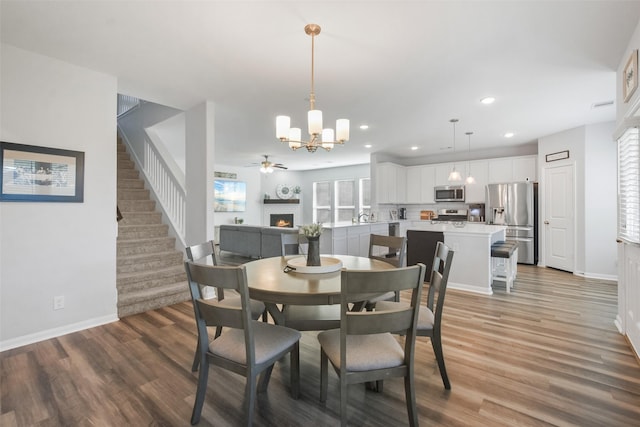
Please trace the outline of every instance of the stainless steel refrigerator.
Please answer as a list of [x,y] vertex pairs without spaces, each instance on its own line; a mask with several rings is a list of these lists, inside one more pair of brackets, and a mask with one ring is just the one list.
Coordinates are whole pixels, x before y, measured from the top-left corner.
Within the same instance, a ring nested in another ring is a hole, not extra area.
[[506,235],[507,241],[515,241],[518,245],[518,262],[525,264],[538,264],[538,239],[537,235],[538,219],[538,192],[537,183],[527,182],[515,182],[517,183],[487,184],[485,202],[486,206],[485,215],[489,224],[503,224],[507,226]]

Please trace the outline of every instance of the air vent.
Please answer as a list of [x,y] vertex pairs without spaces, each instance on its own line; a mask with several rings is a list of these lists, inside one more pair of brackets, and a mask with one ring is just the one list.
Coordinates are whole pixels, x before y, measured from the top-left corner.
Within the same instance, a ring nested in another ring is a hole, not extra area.
[[608,101],[606,101],[592,104],[592,107],[590,108],[594,109],[602,107],[610,106],[614,104],[614,101],[612,100]]

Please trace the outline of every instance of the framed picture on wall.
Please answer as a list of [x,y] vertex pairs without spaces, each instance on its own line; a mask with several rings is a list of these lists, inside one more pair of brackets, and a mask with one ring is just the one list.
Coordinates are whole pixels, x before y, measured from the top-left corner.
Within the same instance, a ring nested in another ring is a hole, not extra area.
[[242,181],[236,181],[216,179],[214,182],[214,212],[244,212],[246,209],[246,183]]
[[637,88],[638,84],[638,49],[633,50],[624,68],[623,73],[623,80],[622,84],[623,88],[623,94],[624,102],[627,103]]
[[83,202],[84,178],[84,152],[4,142],[0,142],[0,166],[2,173],[0,180],[0,201],[27,202]]

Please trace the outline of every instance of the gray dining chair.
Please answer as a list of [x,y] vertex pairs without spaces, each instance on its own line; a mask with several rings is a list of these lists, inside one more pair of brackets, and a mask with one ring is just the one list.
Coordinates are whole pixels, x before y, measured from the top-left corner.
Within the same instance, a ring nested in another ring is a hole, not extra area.
[[[406,250],[406,237],[371,234],[369,242],[369,258],[383,261],[391,264],[397,267],[404,267]],[[373,309],[378,301],[393,301],[398,302],[400,293],[396,292],[389,292],[375,297],[366,302],[365,307],[369,312]]]
[[[197,424],[200,419],[206,392],[208,380],[209,364],[215,365],[246,377],[243,411],[246,416],[245,425],[251,426],[257,391],[266,391],[275,362],[290,353],[290,372],[291,394],[294,399],[299,398],[299,348],[300,332],[289,328],[253,320],[250,309],[246,270],[245,266],[210,266],[186,261],[185,267],[190,288],[198,334],[200,367],[195,400],[190,424]],[[240,295],[241,308],[226,306],[200,297],[200,288],[204,285],[234,291]],[[211,341],[207,330],[209,326],[226,327],[222,333]],[[220,384],[217,390],[224,393],[225,384]]]
[[297,233],[281,233],[281,255],[297,255],[301,253],[300,246],[303,236]]
[[[448,280],[454,254],[452,250],[442,242],[437,242],[431,270],[426,305],[421,305],[419,312],[416,334],[419,336],[425,336],[430,338],[439,369],[445,389],[451,389],[451,385],[447,373],[445,365],[442,343],[442,315]],[[376,310],[393,310],[406,305],[403,301],[398,303],[386,301],[377,302]]]
[[[217,266],[219,263],[216,254],[214,241],[212,240],[185,248],[187,259],[191,261]],[[216,288],[216,300],[222,305],[230,307],[241,307],[241,303],[240,296],[234,292],[228,292],[225,296],[224,288]],[[267,320],[265,305],[260,301],[254,300],[250,300],[250,307],[252,318],[257,320],[261,315],[265,323]],[[197,371],[199,363],[198,348],[196,347],[192,369],[193,372]],[[222,326],[217,326],[215,333],[215,337],[219,336],[222,330]],[[203,298],[202,288],[200,286],[198,298]]]
[[[318,340],[321,346],[321,387],[320,400],[326,403],[328,388],[328,362],[330,362],[339,378],[341,425],[346,426],[348,420],[347,413],[347,385],[357,383],[369,383],[394,377],[403,377],[405,384],[405,396],[410,426],[418,426],[418,416],[416,404],[414,378],[415,331],[426,267],[423,263],[412,266],[386,270],[363,271],[343,269],[341,273],[341,320],[339,329],[325,331],[318,333]],[[354,312],[350,310],[350,303],[365,300],[368,294],[404,290],[411,291],[411,299],[409,304],[392,311],[381,310]],[[401,333],[405,335],[404,346],[401,346],[394,334]]]

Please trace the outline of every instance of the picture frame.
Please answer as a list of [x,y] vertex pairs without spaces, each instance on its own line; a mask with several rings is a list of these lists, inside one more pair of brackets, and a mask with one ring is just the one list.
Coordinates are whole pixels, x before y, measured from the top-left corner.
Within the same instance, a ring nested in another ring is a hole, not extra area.
[[569,149],[564,151],[554,153],[546,154],[545,158],[546,162],[551,162],[570,158],[569,153]]
[[390,219],[393,220],[397,220],[398,218],[398,211],[394,209],[390,210]]
[[84,152],[0,141],[0,169],[2,173],[0,177],[0,202],[65,202],[82,203],[84,192]]
[[622,82],[624,103],[628,102],[633,94],[637,88],[638,84],[638,50],[636,49],[631,53],[623,70],[623,80]]
[[217,179],[214,182],[214,212],[244,212],[246,209],[246,183],[242,181],[236,181]]

